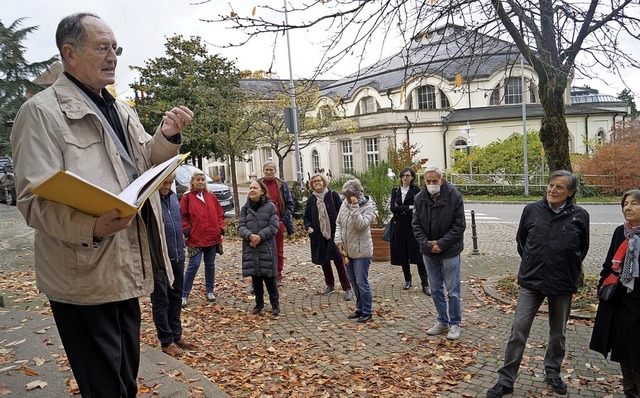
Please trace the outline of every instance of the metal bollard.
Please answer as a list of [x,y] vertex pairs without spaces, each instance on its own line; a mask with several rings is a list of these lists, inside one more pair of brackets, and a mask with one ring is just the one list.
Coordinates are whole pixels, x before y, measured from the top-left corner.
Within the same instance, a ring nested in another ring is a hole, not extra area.
[[478,239],[476,230],[475,215],[475,211],[471,209],[471,215],[472,235],[473,248],[472,253],[473,255],[477,255],[479,254],[478,245],[477,239]]

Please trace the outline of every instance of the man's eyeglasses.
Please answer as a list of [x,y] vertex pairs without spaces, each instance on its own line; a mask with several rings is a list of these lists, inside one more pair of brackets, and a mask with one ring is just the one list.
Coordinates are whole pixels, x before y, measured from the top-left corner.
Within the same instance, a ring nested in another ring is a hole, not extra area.
[[123,52],[123,48],[118,46],[113,46],[105,44],[101,45],[95,49],[98,54],[103,55],[107,55],[112,49],[116,55],[116,56],[120,56]]
[[[113,50],[116,56],[120,56],[123,52],[123,48],[118,46],[114,46],[107,44],[103,44],[93,49],[100,55],[105,56],[112,50]],[[79,49],[80,49],[80,47],[73,43],[69,43],[72,45]]]

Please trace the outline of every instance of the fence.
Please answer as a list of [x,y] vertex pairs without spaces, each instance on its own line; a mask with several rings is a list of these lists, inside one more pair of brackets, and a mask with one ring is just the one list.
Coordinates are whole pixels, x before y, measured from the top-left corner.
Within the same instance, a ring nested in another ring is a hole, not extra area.
[[[467,194],[490,195],[523,195],[525,191],[524,174],[464,174],[446,173],[446,179],[462,192]],[[617,176],[601,175],[578,175],[578,190],[580,196],[598,196],[604,193],[617,195],[621,194],[624,189],[618,189],[619,184],[616,183]],[[545,192],[547,184],[548,175],[536,174],[529,174],[528,187],[530,195],[537,195]]]

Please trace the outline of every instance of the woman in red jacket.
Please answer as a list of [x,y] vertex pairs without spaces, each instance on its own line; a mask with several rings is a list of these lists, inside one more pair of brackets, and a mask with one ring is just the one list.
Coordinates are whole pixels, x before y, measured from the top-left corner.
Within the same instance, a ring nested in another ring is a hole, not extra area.
[[181,200],[182,220],[182,226],[187,246],[188,264],[184,277],[184,287],[182,297],[182,307],[186,307],[195,276],[199,268],[202,256],[204,253],[206,294],[208,302],[213,302],[217,299],[214,294],[215,270],[215,256],[218,247],[222,242],[222,235],[225,229],[224,212],[216,196],[207,190],[206,175],[201,171],[195,171],[191,178],[190,185],[190,191],[184,194]]

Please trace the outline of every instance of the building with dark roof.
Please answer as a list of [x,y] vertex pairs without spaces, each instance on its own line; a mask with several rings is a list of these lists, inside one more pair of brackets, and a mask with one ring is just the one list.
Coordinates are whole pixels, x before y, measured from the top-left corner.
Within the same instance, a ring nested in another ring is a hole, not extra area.
[[[415,158],[429,158],[426,166],[451,167],[454,151],[465,149],[469,146],[485,146],[498,139],[504,139],[523,132],[522,101],[526,102],[526,130],[540,130],[542,110],[538,97],[537,74],[524,60],[521,65],[518,49],[511,43],[471,31],[457,25],[447,25],[416,36],[406,50],[359,70],[341,80],[324,82],[317,108],[328,107],[338,110],[354,128],[344,132],[344,119],[332,130],[327,131],[327,138],[304,149],[301,154],[304,173],[317,169],[331,170],[334,177],[347,169],[364,170],[371,164],[386,159],[388,147],[399,146],[405,140],[417,144],[420,152]],[[571,88],[566,91],[565,109],[570,133],[570,152],[585,153],[587,149],[585,143],[594,139],[606,141],[614,124],[622,120],[629,112],[625,102],[588,88]],[[285,171],[286,180],[295,180],[295,159],[291,160]],[[269,156],[268,152],[257,150],[253,158],[259,166]]]

